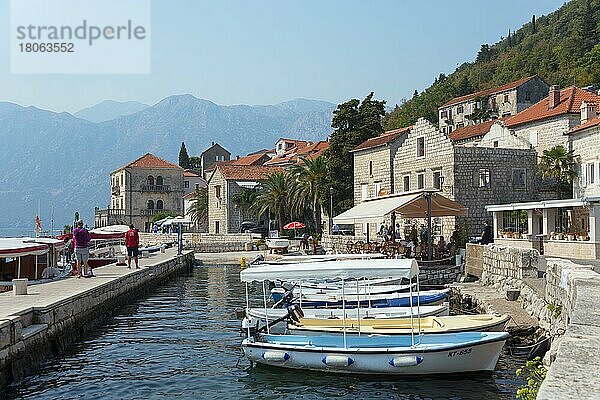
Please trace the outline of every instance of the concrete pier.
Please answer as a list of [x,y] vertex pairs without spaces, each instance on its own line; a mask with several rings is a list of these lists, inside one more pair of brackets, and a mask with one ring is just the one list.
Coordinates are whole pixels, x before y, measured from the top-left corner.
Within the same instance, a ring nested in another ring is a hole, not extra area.
[[155,253],[146,258],[140,258],[140,270],[114,264],[94,269],[95,278],[69,278],[42,284],[28,286],[28,295],[15,296],[12,292],[0,294],[0,386],[5,386],[12,381],[31,373],[35,366],[51,356],[62,352],[68,344],[78,339],[98,325],[107,317],[113,314],[116,308],[158,285],[171,275],[191,268],[194,262],[194,253],[189,251],[178,257],[175,249],[167,249],[166,253]]

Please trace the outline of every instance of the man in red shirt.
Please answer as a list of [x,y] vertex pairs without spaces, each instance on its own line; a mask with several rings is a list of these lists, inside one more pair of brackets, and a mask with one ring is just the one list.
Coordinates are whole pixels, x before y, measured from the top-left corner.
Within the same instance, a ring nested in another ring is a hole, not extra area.
[[133,224],[130,224],[129,227],[130,229],[126,232],[125,237],[125,244],[127,249],[128,263],[128,268],[131,269],[131,257],[134,257],[135,262],[136,266],[136,269],[139,269],[138,260],[139,235],[134,228]]

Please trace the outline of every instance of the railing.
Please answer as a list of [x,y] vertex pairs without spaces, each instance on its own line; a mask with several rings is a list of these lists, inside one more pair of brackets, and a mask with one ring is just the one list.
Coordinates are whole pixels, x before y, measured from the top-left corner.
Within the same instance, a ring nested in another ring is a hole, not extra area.
[[163,192],[167,192],[171,190],[170,185],[142,185],[141,188],[142,191]]
[[125,209],[95,209],[95,215],[98,216],[124,216],[125,214]]
[[142,214],[140,215],[148,216],[155,215],[162,212],[169,212],[169,210],[163,209],[142,209],[140,213]]

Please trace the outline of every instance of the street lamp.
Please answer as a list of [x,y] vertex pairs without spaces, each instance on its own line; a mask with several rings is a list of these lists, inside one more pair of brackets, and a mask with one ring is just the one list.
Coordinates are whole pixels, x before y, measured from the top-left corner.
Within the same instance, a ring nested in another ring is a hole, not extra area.
[[332,227],[333,229],[333,198],[334,188],[332,187],[329,188],[330,200],[329,220],[329,233],[331,236],[333,232]]

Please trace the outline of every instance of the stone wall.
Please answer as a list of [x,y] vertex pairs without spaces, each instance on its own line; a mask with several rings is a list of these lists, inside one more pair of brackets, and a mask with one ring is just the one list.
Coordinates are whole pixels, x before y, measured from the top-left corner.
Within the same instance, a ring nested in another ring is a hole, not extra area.
[[[536,152],[532,149],[514,149],[456,146],[454,150],[454,199],[468,209],[468,217],[458,219],[459,223],[467,219],[471,225],[471,233],[479,235],[483,230],[483,223],[491,220],[492,215],[485,210],[485,206],[491,204],[499,204],[537,200],[537,191],[539,187]],[[525,188],[517,187],[513,184],[513,175],[518,170],[525,170],[526,176]],[[480,179],[479,175],[481,170],[489,170],[489,184],[480,187]]]
[[194,253],[188,252],[181,256],[177,256],[162,262],[76,294],[50,306],[29,308],[0,321],[0,388],[31,373],[32,369],[47,359],[66,350],[70,343],[84,337],[97,327],[108,316],[112,315],[115,309],[165,281],[170,276],[191,267],[194,262]]
[[466,251],[465,274],[475,276],[481,278],[483,270],[483,255],[485,247],[481,245],[468,243],[466,245]]
[[[245,244],[253,241],[252,235],[248,233],[232,234],[223,234],[193,233],[183,233],[184,249],[191,249],[197,252],[226,252],[241,251],[245,250]],[[140,243],[144,246],[153,246],[165,243],[177,243],[177,234],[162,234],[140,233]]]
[[597,378],[597,372],[600,365],[600,355],[598,351],[600,344],[600,282],[600,275],[593,271],[591,266],[579,265],[563,259],[547,259],[547,275],[546,297],[558,314],[559,321],[566,330],[564,335],[553,340],[551,350],[546,359],[553,362],[538,394],[537,400],[595,399],[600,391],[600,383]]
[[321,239],[321,244],[325,251],[329,253],[348,253],[346,244],[350,241],[354,243],[358,241],[365,241],[365,237],[361,235],[356,236],[338,235],[331,235],[324,233]]

